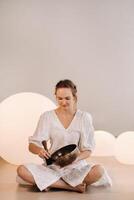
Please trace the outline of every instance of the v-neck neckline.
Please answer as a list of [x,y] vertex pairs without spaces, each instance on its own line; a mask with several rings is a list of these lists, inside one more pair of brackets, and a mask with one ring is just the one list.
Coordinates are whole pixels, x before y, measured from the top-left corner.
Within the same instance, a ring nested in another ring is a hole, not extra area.
[[56,110],[53,110],[54,116],[59,124],[64,130],[68,130],[70,128],[74,121],[76,117],[78,110],[78,108],[75,113],[73,118],[69,124],[67,128],[65,128],[63,124],[59,118],[56,112],[54,111]]

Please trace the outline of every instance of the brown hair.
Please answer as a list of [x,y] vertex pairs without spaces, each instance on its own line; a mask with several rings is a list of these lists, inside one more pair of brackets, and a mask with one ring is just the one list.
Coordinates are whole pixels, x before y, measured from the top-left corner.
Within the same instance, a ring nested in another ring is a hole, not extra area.
[[77,90],[76,86],[71,80],[65,79],[66,80],[61,80],[56,84],[55,89],[55,95],[57,91],[59,88],[70,88],[72,92],[72,94],[76,99],[77,101]]

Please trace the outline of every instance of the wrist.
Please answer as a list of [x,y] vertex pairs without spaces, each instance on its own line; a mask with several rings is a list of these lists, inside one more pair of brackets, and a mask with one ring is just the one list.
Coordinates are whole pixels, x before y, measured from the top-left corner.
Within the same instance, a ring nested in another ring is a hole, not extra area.
[[76,157],[75,162],[77,162],[81,160],[81,159],[78,155],[77,158]]

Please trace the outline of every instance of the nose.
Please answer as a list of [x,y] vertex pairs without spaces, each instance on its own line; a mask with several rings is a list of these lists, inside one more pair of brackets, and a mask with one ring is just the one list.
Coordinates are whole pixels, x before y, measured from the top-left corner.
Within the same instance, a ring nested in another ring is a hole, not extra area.
[[62,100],[62,105],[66,105],[66,100]]

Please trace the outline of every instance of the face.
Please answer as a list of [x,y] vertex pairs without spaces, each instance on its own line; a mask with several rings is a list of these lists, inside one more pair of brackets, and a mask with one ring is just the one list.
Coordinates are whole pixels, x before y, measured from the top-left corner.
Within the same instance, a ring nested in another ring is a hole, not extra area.
[[63,110],[73,109],[73,107],[76,101],[74,97],[70,88],[60,88],[58,89],[57,90],[56,95],[56,99],[58,104],[60,108],[65,109]]

